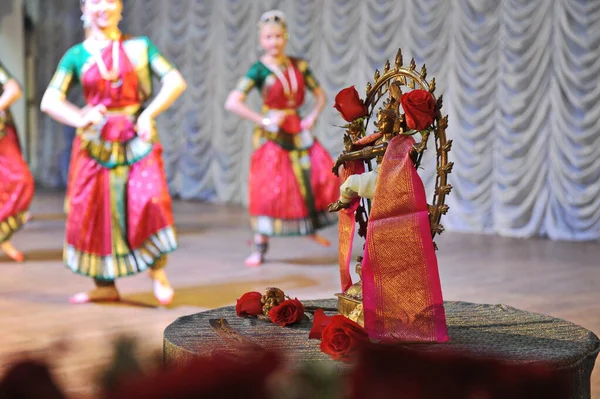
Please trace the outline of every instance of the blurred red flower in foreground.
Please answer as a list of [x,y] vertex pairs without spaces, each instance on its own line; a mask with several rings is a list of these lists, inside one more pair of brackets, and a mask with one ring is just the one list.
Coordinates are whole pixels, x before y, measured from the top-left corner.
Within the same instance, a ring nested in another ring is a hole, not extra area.
[[438,398],[451,399],[475,398],[498,399],[504,398],[519,399],[532,398],[563,399],[571,396],[566,374],[553,368],[547,364],[517,364],[487,357],[480,353],[476,354],[462,353],[450,349],[423,345],[409,346],[372,344],[362,348],[357,357],[357,366],[348,378],[352,393],[349,399],[367,398],[376,399],[399,397],[406,399]]
[[23,399],[66,399],[66,397],[56,384],[48,366],[45,363],[32,360],[23,360],[10,367],[4,375],[2,381],[0,381],[0,399],[16,398]]
[[268,397],[266,382],[268,377],[277,369],[281,362],[279,356],[271,352],[244,350],[238,357],[228,353],[217,353],[209,357],[198,357],[187,364],[124,382],[113,391],[106,393],[106,398],[117,399],[176,399],[209,398],[236,399],[241,398],[248,399]]

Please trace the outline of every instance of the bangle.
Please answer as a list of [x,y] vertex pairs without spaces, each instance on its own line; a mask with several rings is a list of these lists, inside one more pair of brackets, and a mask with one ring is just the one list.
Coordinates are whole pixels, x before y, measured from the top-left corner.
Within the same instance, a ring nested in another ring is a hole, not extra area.
[[273,122],[270,118],[266,117],[262,119],[262,126],[265,131],[274,133],[278,131],[279,129],[279,127],[275,124]]

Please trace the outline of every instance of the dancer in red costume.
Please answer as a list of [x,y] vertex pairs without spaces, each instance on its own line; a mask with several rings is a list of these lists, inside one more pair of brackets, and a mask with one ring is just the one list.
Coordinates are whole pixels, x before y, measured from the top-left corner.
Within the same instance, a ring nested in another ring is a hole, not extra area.
[[[78,128],[78,135],[74,142],[68,187],[66,240],[64,252],[65,263],[71,271],[93,278],[97,288],[85,293],[79,293],[69,298],[72,303],[118,300],[119,296],[114,279],[149,270],[153,280],[154,294],[161,304],[170,304],[174,293],[164,270],[168,254],[177,247],[171,204],[162,159],[162,147],[158,141],[154,127],[154,118],[168,108],[185,89],[185,81],[171,63],[167,61],[147,37],[129,37],[122,35],[118,27],[123,6],[122,0],[81,0],[87,40],[67,50],[42,100],[42,110],[58,121]],[[66,100],[66,92],[76,80],[82,84],[87,107],[81,109]],[[152,74],[161,79],[161,88],[155,98],[144,107],[145,103],[152,93]]]
[[22,156],[16,129],[9,109],[10,105],[21,97],[22,92],[18,83],[0,62],[0,250],[17,262],[23,261],[23,254],[16,249],[10,241],[12,236],[28,220],[28,209],[34,193],[34,181],[27,164]]
[[[228,110],[256,123],[254,144],[256,149],[251,160],[249,183],[249,208],[256,250],[246,260],[247,266],[259,266],[263,261],[268,245],[268,236],[282,236],[305,235],[326,246],[331,245],[325,238],[316,234],[316,230],[334,222],[336,218],[327,213],[327,205],[337,198],[339,180],[329,173],[333,164],[331,157],[310,132],[326,101],[326,97],[304,60],[288,57],[285,53],[288,33],[285,16],[281,11],[273,10],[262,14],[259,23],[259,41],[265,53],[251,68],[229,95],[225,105]],[[255,87],[261,92],[263,101],[263,114],[254,111],[244,104],[247,95]],[[304,119],[299,116],[298,109],[304,101],[306,89],[310,90],[315,98],[315,107]]]

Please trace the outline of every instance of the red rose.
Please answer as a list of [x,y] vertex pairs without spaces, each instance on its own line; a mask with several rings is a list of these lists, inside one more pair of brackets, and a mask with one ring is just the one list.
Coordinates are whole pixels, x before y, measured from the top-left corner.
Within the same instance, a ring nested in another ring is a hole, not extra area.
[[313,325],[309,333],[309,339],[322,339],[322,332],[325,327],[330,324],[334,316],[327,316],[322,309],[317,309],[314,314],[313,321]]
[[351,122],[357,119],[368,115],[368,111],[364,103],[360,98],[359,95],[354,86],[352,86],[342,90],[336,95],[334,108],[340,112],[344,120]]
[[419,130],[423,130],[431,125],[435,119],[436,115],[436,107],[435,100],[431,94],[428,91],[419,89],[403,94],[400,99],[401,104],[405,114],[407,127],[410,129]]
[[320,347],[321,351],[327,354],[334,360],[348,361],[352,360],[354,356],[363,345],[368,342],[368,335],[365,329],[358,324],[341,315],[332,316],[331,323],[324,328],[322,332],[322,339]]
[[243,294],[241,298],[237,300],[236,307],[236,312],[239,317],[252,316],[256,316],[262,313],[262,309],[263,305],[261,301],[262,294],[258,292],[249,292],[244,294]]
[[269,317],[273,323],[278,324],[283,327],[284,326],[298,322],[302,320],[304,316],[304,308],[302,304],[299,300],[296,299],[292,300],[287,300],[276,306],[272,308],[269,312]]

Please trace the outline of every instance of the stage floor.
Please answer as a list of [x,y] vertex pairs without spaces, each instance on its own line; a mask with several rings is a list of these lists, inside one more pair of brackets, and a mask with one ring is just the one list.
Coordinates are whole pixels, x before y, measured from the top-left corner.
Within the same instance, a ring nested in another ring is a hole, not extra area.
[[[67,270],[62,263],[62,242],[64,233],[63,192],[39,192],[31,209],[33,220],[13,238],[15,245],[25,253],[26,261],[20,265],[0,256],[2,275],[0,279],[0,348],[1,372],[13,358],[28,350],[46,356],[50,347],[57,377],[73,398],[92,393],[97,372],[110,360],[113,340],[122,333],[137,337],[140,354],[148,358],[161,353],[163,329],[179,316],[217,307],[231,305],[244,292],[276,286],[300,300],[332,297],[340,289],[337,265],[337,228],[332,226],[322,233],[335,243],[330,247],[321,247],[306,238],[281,238],[272,240],[269,261],[259,268],[246,268],[242,262],[249,251],[250,232],[245,208],[239,207],[175,200],[174,207],[180,248],[169,257],[168,273],[176,291],[174,302],[167,308],[159,307],[151,292],[151,281],[145,273],[119,280],[117,284],[125,301],[117,304],[70,305],[67,301],[69,294],[90,289],[92,282]],[[489,235],[464,234],[448,231],[436,240],[440,249],[438,254],[444,299],[494,304],[503,303],[520,309],[547,314],[569,320],[600,335],[600,243],[555,242],[543,239],[515,239]],[[598,361],[592,379],[592,397],[600,399],[600,375]],[[64,340],[67,346],[61,354],[53,346]]]

